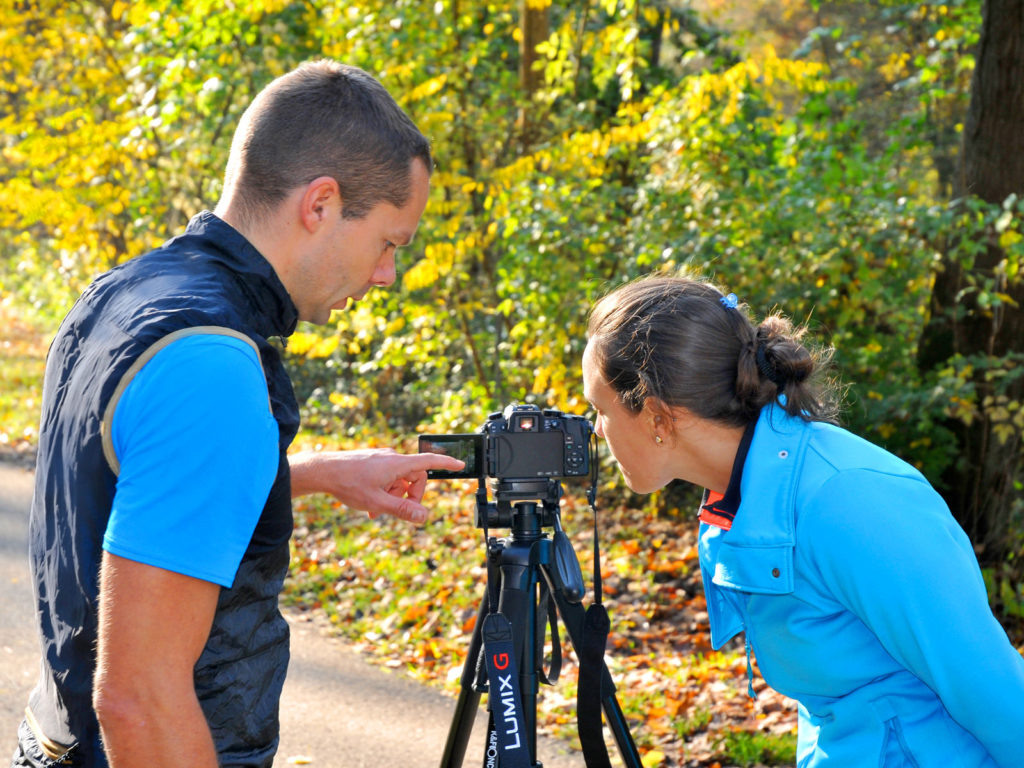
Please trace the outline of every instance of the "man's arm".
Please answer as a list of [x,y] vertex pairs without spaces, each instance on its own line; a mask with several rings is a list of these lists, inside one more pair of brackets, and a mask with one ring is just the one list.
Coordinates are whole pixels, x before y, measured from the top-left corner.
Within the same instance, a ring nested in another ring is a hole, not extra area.
[[431,453],[415,454],[400,454],[386,448],[348,451],[300,452],[289,456],[293,497],[314,493],[328,493],[350,508],[368,512],[371,518],[385,514],[416,523],[423,523],[427,518],[427,509],[420,504],[425,489],[427,469],[460,470],[465,463],[451,457]]
[[209,635],[220,590],[219,585],[125,559],[104,551],[101,569],[97,663],[93,699],[111,768],[145,765],[159,768],[186,765],[195,768],[216,768],[218,763],[213,741],[194,689],[193,670]]

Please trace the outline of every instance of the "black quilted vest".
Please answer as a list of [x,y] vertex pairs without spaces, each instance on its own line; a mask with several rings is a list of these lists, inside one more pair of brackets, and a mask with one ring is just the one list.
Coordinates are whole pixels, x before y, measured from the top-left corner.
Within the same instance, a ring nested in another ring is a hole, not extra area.
[[[50,348],[45,375],[35,486],[30,523],[30,552],[42,641],[42,670],[28,705],[38,728],[52,742],[70,747],[74,766],[107,766],[91,701],[97,627],[98,576],[102,541],[112,506],[116,475],[104,456],[101,419],[118,383],[135,360],[167,334],[197,326],[218,326],[242,333],[258,346],[279,431],[280,461],[276,479],[231,589],[222,589],[211,635],[195,670],[195,685],[223,766],[269,766],[278,741],[278,700],[288,660],[288,627],[278,610],[278,596],[288,566],[288,542],[293,526],[286,450],[298,429],[298,406],[277,349],[268,343],[268,337],[289,335],[296,327],[297,311],[270,264],[235,230],[208,211],[191,220],[185,233],[154,251],[124,263],[96,279],[70,310]],[[210,434],[210,440],[223,439],[223,450],[231,450],[230,436]]]

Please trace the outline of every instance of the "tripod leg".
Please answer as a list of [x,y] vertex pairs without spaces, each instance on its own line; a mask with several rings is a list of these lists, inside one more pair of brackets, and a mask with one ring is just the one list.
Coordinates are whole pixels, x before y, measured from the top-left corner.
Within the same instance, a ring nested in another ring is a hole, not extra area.
[[481,663],[483,646],[482,629],[486,616],[490,613],[489,606],[498,603],[501,580],[500,564],[504,547],[502,541],[490,539],[487,546],[487,582],[486,593],[481,601],[460,680],[460,691],[441,763],[441,768],[461,768],[479,706],[481,691],[486,680],[486,672]]
[[465,755],[479,705],[481,694],[470,689],[462,688],[458,697],[452,724],[450,728],[440,768],[461,768]]
[[477,666],[482,647],[481,627],[488,612],[488,602],[486,596],[481,602],[476,622],[471,636],[469,648],[460,681],[460,690],[441,763],[441,768],[461,768],[463,762],[477,712],[481,695],[476,688]]
[[[601,702],[607,725],[611,731],[623,760],[627,768],[642,768],[641,758],[628,728],[625,717],[615,695],[615,687],[606,664],[602,664],[602,678],[601,689],[603,693]],[[568,600],[561,586],[545,566],[541,570],[548,583],[560,615],[575,649],[582,648],[582,643],[585,611],[581,603],[573,603]]]
[[[549,539],[539,538],[518,541],[514,535],[511,541],[506,541],[497,558],[500,568],[500,579],[488,575],[489,585],[501,583],[497,604],[498,610],[509,622],[512,638],[512,651],[516,661],[519,700],[522,711],[522,727],[518,738],[525,739],[527,762],[535,768],[541,768],[536,759],[536,706],[539,684],[536,639],[537,585],[540,577],[538,572],[539,562],[546,562],[549,555]],[[488,705],[497,718],[498,711],[490,697]],[[509,722],[507,709],[503,714],[505,723]],[[502,697],[502,706],[508,707],[508,702]],[[497,695],[492,689],[491,695]]]

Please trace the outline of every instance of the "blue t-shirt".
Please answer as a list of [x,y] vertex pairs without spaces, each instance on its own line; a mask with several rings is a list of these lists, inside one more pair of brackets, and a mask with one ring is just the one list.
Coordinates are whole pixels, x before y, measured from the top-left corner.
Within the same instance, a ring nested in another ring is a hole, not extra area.
[[266,380],[256,351],[243,340],[217,334],[198,334],[178,339],[156,353],[133,378],[116,405],[110,434],[120,466],[114,502],[102,545],[106,551],[121,557],[230,587],[263,509],[278,468],[278,428],[270,410]]

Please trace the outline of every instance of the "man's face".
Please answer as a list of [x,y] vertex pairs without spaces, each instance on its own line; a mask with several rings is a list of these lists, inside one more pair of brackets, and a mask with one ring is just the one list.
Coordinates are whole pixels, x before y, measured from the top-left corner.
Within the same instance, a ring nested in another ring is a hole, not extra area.
[[332,310],[346,308],[351,300],[356,301],[364,297],[372,286],[390,286],[396,280],[396,249],[411,241],[427,203],[429,191],[429,175],[421,160],[412,161],[409,199],[401,209],[387,202],[379,202],[361,219],[346,219],[337,213],[318,236],[318,245],[305,261],[300,278],[300,287],[295,297],[300,319],[320,324],[327,323]]

